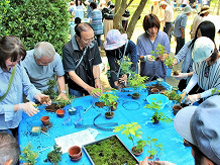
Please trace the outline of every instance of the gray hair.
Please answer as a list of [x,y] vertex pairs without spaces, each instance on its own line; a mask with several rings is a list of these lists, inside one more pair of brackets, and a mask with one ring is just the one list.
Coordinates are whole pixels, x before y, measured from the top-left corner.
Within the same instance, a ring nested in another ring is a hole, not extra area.
[[5,163],[11,159],[13,160],[11,164],[13,164],[13,165],[17,163],[19,159],[20,151],[20,149],[17,141],[13,136],[8,133],[4,132],[0,132],[0,165],[4,165]]
[[52,58],[55,54],[55,50],[52,44],[48,42],[40,42],[38,43],[37,43],[34,49],[34,54],[36,58],[37,59],[41,59],[43,57]]

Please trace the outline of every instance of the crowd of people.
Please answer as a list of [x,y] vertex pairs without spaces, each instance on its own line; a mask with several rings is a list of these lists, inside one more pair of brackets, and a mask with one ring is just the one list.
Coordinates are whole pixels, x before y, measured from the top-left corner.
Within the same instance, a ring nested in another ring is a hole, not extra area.
[[[67,93],[73,96],[80,97],[87,95],[97,97],[102,94],[94,89],[99,88],[102,90],[99,64],[101,64],[102,60],[100,55],[101,35],[104,34],[105,40],[103,44],[110,68],[108,76],[110,87],[118,89],[118,82],[126,82],[129,75],[120,73],[120,65],[118,62],[128,57],[131,62],[130,70],[143,76],[148,76],[150,81],[160,78],[166,79],[167,68],[164,63],[166,56],[153,54],[151,52],[156,50],[158,44],[163,44],[166,54],[170,54],[170,46],[172,26],[174,29],[174,34],[177,44],[173,66],[182,62],[181,72],[174,77],[179,80],[179,89],[183,92],[182,96],[192,103],[199,101],[199,106],[189,106],[181,110],[175,118],[174,125],[178,133],[190,143],[193,151],[192,153],[197,163],[202,164],[205,162],[216,164],[220,164],[220,153],[218,148],[220,132],[218,121],[220,114],[218,101],[220,96],[213,96],[213,90],[217,89],[214,94],[218,94],[218,90],[220,90],[220,69],[219,51],[215,42],[215,37],[216,31],[219,31],[212,22],[204,19],[209,13],[209,6],[203,6],[193,22],[191,33],[192,40],[185,44],[185,36],[191,34],[185,34],[188,16],[190,16],[192,9],[187,4],[182,13],[174,20],[173,10],[169,3],[164,1],[160,2],[156,1],[151,8],[150,13],[143,18],[143,25],[144,33],[139,36],[136,44],[128,38],[126,34],[121,34],[119,30],[113,28],[114,5],[111,1],[101,2],[99,6],[103,7],[103,11],[99,11],[97,1],[86,1],[88,9],[86,14],[90,22],[81,22],[80,16],[75,19],[77,23],[74,27],[74,32],[69,42],[63,45],[62,54],[62,59],[56,51],[51,43],[45,41],[37,43],[33,50],[26,51],[20,39],[13,36],[5,36],[0,39],[0,139],[0,155],[6,154],[4,158],[0,157],[0,163],[12,162],[18,160],[17,141],[13,138],[21,120],[23,112],[31,116],[36,115],[39,111],[35,106],[36,102],[49,105],[51,102],[48,95],[42,93],[48,89],[48,80],[56,80],[57,84],[54,88],[59,100],[62,98],[67,100]],[[161,20],[158,10],[164,10],[165,16]],[[126,30],[128,19],[123,19],[123,28]],[[9,157],[6,153],[14,149],[14,156]],[[139,164],[154,164],[146,159]],[[26,95],[27,102],[24,103],[23,94]],[[168,162],[156,162],[160,164],[172,164]],[[4,148],[6,146],[12,145],[16,148]],[[128,17],[131,15],[125,12],[124,17]],[[83,4],[78,1],[77,7]],[[68,87],[68,93],[66,90],[65,83]],[[140,62],[140,68],[138,68],[138,62]],[[70,13],[74,10],[69,8]]]

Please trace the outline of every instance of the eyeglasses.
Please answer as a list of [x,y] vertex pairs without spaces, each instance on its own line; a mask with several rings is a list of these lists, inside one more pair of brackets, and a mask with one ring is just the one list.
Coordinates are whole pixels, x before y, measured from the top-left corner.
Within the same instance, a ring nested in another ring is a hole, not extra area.
[[204,75],[207,79],[209,76],[210,66],[208,66],[205,68]]
[[88,39],[85,41],[82,37],[81,39],[85,44],[89,44],[91,42],[96,38],[94,36],[92,39]]

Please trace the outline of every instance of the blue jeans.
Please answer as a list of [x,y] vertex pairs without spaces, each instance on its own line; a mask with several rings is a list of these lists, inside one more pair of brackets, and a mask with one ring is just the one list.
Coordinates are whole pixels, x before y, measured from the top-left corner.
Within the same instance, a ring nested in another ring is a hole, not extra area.
[[183,40],[182,37],[177,37],[176,39],[177,43],[175,56],[177,54],[184,45],[185,43],[185,37]]
[[70,87],[69,89],[69,94],[72,96],[78,97],[82,97],[84,94],[87,95],[88,95],[88,92],[85,92],[71,89]]
[[97,39],[98,46],[101,46],[101,35],[95,35],[96,37],[96,41]]

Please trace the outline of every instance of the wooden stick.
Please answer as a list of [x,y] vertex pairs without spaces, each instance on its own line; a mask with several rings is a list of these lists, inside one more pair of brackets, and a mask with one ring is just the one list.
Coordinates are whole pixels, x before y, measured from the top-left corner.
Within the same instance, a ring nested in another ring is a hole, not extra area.
[[42,133],[48,136],[49,136],[46,132],[41,130]]

